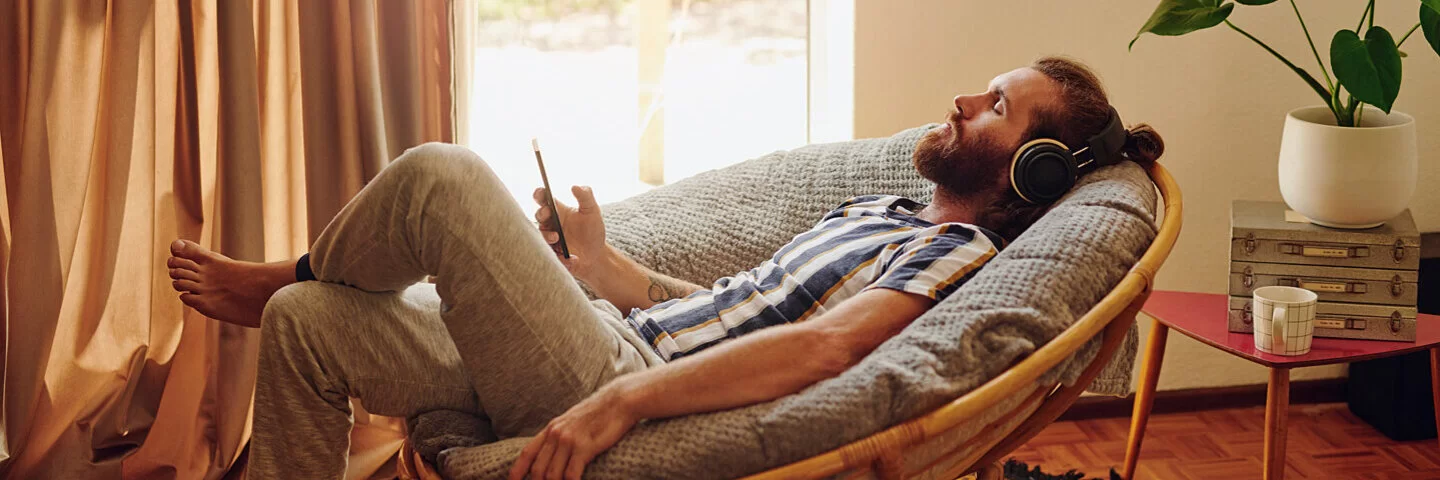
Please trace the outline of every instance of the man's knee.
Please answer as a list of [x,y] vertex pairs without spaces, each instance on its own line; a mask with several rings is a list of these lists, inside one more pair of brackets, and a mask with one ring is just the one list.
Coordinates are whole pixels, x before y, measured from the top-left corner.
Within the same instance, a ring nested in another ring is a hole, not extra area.
[[283,346],[282,344],[307,341],[316,328],[322,328],[330,319],[325,313],[327,307],[320,299],[325,298],[324,289],[343,286],[310,281],[294,283],[286,286],[275,292],[266,304],[262,314],[261,325],[262,349],[270,349]]
[[440,195],[447,199],[456,200],[463,198],[475,200],[484,205],[502,205],[513,202],[509,190],[484,160],[470,149],[459,145],[431,142],[411,148],[391,163],[381,175],[393,175],[392,183],[412,195]]
[[411,147],[405,150],[397,160],[404,159],[408,157],[433,159],[434,158],[465,158],[471,160],[480,160],[478,154],[466,147],[456,144],[441,142],[429,142]]
[[477,154],[468,148],[459,145],[436,142],[430,142],[407,149],[402,155],[394,160],[386,169],[406,177],[417,177],[441,182],[456,180],[470,182],[481,181],[499,184],[498,179],[486,162]]
[[[312,281],[293,283],[278,290],[267,303],[262,313],[258,382],[263,386],[256,387],[269,393],[274,388],[289,389],[308,384],[318,392],[342,391],[333,377],[339,369],[334,355],[344,352],[335,342],[344,338],[347,324],[355,319],[344,316],[344,303],[332,290],[350,288],[343,285]],[[327,397],[330,401],[339,402],[344,400]]]
[[307,292],[317,285],[304,282],[297,282],[285,286],[275,292],[267,302],[262,314],[262,319],[291,317],[300,312],[307,304],[306,297],[310,296]]

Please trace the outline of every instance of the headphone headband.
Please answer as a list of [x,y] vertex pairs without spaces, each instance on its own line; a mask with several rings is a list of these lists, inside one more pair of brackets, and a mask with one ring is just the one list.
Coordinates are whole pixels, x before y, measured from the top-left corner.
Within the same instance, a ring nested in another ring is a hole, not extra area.
[[1128,132],[1124,127],[1117,110],[1113,106],[1109,106],[1109,118],[1104,128],[1098,133],[1087,140],[1087,145],[1075,154],[1080,162],[1079,166],[1087,170],[1118,163],[1124,159],[1120,154],[1124,146]]

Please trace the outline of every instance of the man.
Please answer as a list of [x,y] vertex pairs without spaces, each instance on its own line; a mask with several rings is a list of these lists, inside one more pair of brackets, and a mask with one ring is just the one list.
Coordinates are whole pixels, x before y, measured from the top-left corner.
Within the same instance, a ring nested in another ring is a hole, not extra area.
[[[1012,155],[1022,143],[1041,136],[1080,146],[1106,126],[1111,110],[1096,77],[1076,61],[1050,57],[996,77],[985,92],[957,96],[944,124],[924,134],[912,158],[919,173],[938,185],[929,206],[894,196],[861,196],[844,203],[756,268],[703,287],[660,275],[607,245],[600,211],[589,188],[572,188],[578,205],[539,209],[534,216],[544,226],[559,214],[573,258],[561,259],[553,251],[556,233],[527,221],[485,163],[463,147],[430,144],[409,150],[373,179],[339,214],[300,261],[262,264],[235,261],[177,239],[168,263],[182,302],[215,319],[263,329],[250,469],[257,477],[336,478],[343,474],[351,422],[348,397],[358,397],[372,412],[404,417],[435,409],[462,410],[484,417],[495,438],[534,435],[512,468],[511,478],[578,478],[586,465],[641,420],[739,407],[788,395],[844,371],[952,292],[1049,206],[1029,204],[1012,189],[1009,177]],[[1164,148],[1154,131],[1142,125],[1128,131],[1120,155],[1136,161],[1153,161]],[[398,292],[428,276],[435,276],[440,322],[420,314]],[[603,301],[589,304],[574,280],[587,284]],[[303,289],[282,286],[316,278]]]

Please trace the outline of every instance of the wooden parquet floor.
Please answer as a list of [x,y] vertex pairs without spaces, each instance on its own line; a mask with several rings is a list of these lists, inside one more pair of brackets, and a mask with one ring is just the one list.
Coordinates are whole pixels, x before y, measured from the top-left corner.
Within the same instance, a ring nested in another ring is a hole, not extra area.
[[[1285,479],[1440,479],[1440,443],[1434,439],[1408,442],[1392,441],[1351,413],[1344,404],[1291,405]],[[1140,480],[1161,479],[1170,480],[1261,479],[1264,407],[1152,415],[1145,436],[1136,478]],[[1088,477],[1108,478],[1109,468],[1122,469],[1129,418],[1110,418],[1054,423],[1012,454],[1013,458],[1042,467],[1046,473],[1057,474],[1073,468],[1086,473]]]

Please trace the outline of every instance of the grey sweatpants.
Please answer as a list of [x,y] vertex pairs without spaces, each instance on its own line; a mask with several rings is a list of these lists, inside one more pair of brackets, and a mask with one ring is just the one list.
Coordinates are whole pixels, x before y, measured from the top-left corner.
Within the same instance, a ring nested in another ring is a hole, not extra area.
[[[341,478],[345,470],[352,419],[349,397],[359,397],[367,410],[382,415],[408,417],[434,408],[468,411],[487,419],[496,438],[529,435],[617,376],[660,362],[658,357],[618,317],[614,307],[592,305],[488,166],[470,150],[454,145],[428,144],[410,149],[379,173],[331,222],[312,247],[310,261],[318,282],[302,282],[279,290],[264,309],[249,470],[253,478]],[[439,302],[432,296],[406,289],[435,289]],[[428,275],[435,277],[435,285],[416,284]]]

